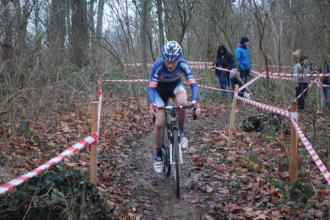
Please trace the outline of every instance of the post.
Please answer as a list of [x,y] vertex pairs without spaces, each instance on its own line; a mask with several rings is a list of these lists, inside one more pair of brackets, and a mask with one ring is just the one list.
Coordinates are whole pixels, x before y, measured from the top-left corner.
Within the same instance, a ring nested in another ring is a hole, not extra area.
[[236,113],[237,107],[237,99],[239,86],[237,84],[235,87],[235,92],[233,98],[231,111],[230,122],[229,132],[228,143],[228,147],[230,147],[232,143],[233,135],[233,134],[235,130]]
[[[97,143],[91,145],[90,158],[90,182],[96,185],[97,183]],[[91,103],[90,120],[91,132],[94,133],[98,132],[97,131],[97,121],[98,115],[97,111],[98,107],[98,102],[93,102]]]
[[[298,178],[298,160],[297,156],[298,146],[298,138],[297,133],[292,123],[291,124],[291,142],[289,160],[289,182],[292,184],[296,182]],[[297,103],[296,101],[292,101],[291,104],[291,117],[293,117],[298,123],[298,118]]]

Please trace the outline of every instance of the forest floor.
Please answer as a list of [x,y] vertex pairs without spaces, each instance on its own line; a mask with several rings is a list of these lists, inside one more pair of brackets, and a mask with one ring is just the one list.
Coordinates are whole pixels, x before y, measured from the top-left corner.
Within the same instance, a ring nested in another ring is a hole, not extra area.
[[[184,151],[184,157],[185,163],[182,168],[182,195],[180,199],[175,198],[174,177],[156,174],[153,170],[153,162],[154,152],[151,142],[152,125],[150,117],[145,113],[139,114],[134,103],[125,106],[127,111],[123,113],[124,104],[116,104],[104,110],[103,123],[103,135],[101,141],[105,144],[111,142],[111,148],[100,153],[102,158],[109,158],[99,166],[108,171],[106,180],[101,187],[105,194],[109,196],[116,219],[264,219],[291,219],[296,217],[311,218],[324,218],[329,214],[327,210],[330,204],[329,189],[319,172],[305,151],[301,150],[302,160],[300,174],[301,181],[300,185],[291,189],[288,183],[287,141],[290,139],[288,134],[280,136],[280,131],[267,131],[267,126],[263,132],[244,133],[239,127],[232,147],[227,146],[229,115],[230,111],[228,103],[222,99],[213,104],[206,105],[202,115],[195,121],[189,115],[187,125],[189,141],[189,149]],[[263,115],[250,108],[240,104],[241,111],[238,112],[238,125],[242,124],[242,120],[250,116]],[[281,121],[282,125],[288,125]]]
[[[233,145],[229,148],[227,144],[230,106],[228,102],[219,99],[203,106],[203,112],[197,120],[193,121],[190,112],[187,125],[189,148],[183,152],[185,163],[182,167],[181,199],[177,199],[174,192],[174,177],[157,174],[153,171],[153,151],[151,142],[152,122],[146,111],[139,112],[135,101],[129,98],[105,97],[103,105],[100,142],[99,146],[98,183],[99,192],[106,198],[109,209],[113,210],[114,219],[281,219],[325,219],[329,216],[330,192],[325,180],[304,148],[300,146],[299,155],[299,182],[294,186],[288,185],[288,149],[290,137],[285,128],[289,126],[286,120],[269,120],[278,117],[273,115],[270,117],[240,103],[237,122],[238,126]],[[25,134],[12,139],[8,146],[4,141],[0,141],[2,163],[1,182],[7,181],[41,164],[63,150],[60,146],[75,142],[88,133],[85,113],[78,110],[69,114],[60,115],[56,123],[50,119],[38,127],[30,130],[42,141],[34,144]],[[250,116],[263,116],[263,131],[247,133],[241,130],[242,120]],[[73,160],[66,160],[66,165],[86,172],[88,168],[88,151]],[[318,119],[318,129],[326,131],[326,118],[330,116],[319,112]],[[300,122],[305,132],[310,132],[310,119],[304,119],[302,114]],[[317,151],[323,161],[326,162],[325,149],[318,146]],[[41,149],[40,145],[48,148]]]

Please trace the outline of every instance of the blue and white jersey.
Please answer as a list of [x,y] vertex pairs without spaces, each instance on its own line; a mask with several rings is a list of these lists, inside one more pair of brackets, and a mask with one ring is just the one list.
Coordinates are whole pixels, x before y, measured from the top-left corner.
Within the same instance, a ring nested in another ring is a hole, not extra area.
[[181,57],[179,60],[177,67],[171,72],[170,73],[166,67],[165,62],[163,58],[158,58],[154,64],[152,68],[151,74],[149,82],[148,93],[148,102],[150,103],[154,103],[155,99],[155,94],[157,90],[157,87],[166,85],[167,84],[176,83],[181,82],[181,78],[183,74],[184,75],[189,83],[192,90],[192,100],[198,100],[199,98],[198,86],[195,79],[193,75],[193,73],[188,63],[185,59]]

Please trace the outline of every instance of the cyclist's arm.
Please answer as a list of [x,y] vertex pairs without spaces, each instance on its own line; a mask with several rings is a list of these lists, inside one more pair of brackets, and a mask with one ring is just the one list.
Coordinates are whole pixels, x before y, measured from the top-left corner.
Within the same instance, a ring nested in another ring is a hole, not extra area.
[[179,64],[181,68],[182,68],[186,78],[188,82],[189,83],[192,90],[192,100],[199,100],[199,93],[198,86],[195,79],[193,75],[193,73],[191,69],[186,61],[182,59]]
[[159,67],[158,62],[156,62],[153,66],[150,76],[148,90],[148,103],[153,103],[155,102],[155,98],[156,90],[158,83],[158,70],[160,69],[160,65]]

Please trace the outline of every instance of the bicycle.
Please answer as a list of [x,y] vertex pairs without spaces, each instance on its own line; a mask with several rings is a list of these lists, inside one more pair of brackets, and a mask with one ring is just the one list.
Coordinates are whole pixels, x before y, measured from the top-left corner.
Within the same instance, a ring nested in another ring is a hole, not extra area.
[[[183,164],[181,144],[180,143],[180,134],[176,116],[176,112],[179,110],[189,109],[194,108],[194,113],[193,118],[195,121],[197,117],[196,113],[196,109],[194,104],[189,105],[181,106],[170,105],[163,107],[156,107],[156,110],[164,110],[166,119],[165,121],[166,125],[167,134],[167,142],[169,143],[163,145],[162,151],[164,167],[163,171],[168,178],[171,172],[171,168],[173,167],[175,180],[176,184],[176,197],[179,198],[180,196],[180,165]],[[164,143],[166,143],[166,136],[164,135]],[[165,134],[165,128],[164,131]]]

